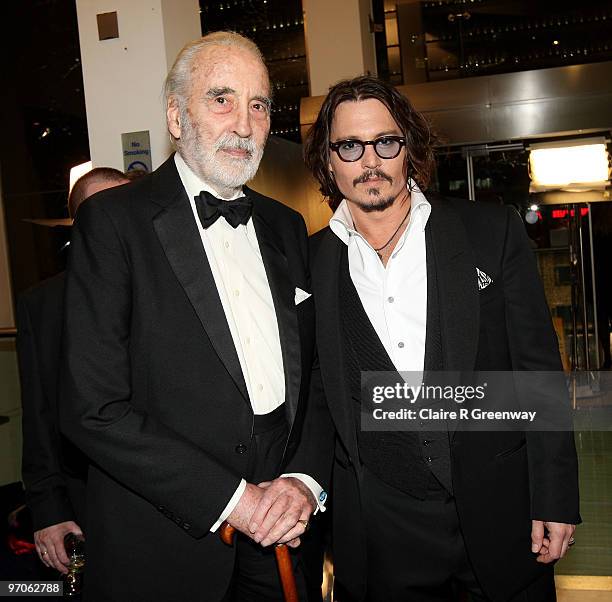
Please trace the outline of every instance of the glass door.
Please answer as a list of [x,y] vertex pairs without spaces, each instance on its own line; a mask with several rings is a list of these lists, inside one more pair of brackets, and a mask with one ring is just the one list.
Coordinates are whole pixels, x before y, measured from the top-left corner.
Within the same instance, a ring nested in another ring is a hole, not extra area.
[[[610,307],[607,280],[604,274],[605,257],[612,249],[612,235],[606,234],[608,228],[612,231],[612,211],[606,207],[611,203],[598,203],[595,209],[589,204],[555,205],[539,205],[529,193],[528,152],[522,143],[480,145],[439,149],[437,156],[438,166],[434,188],[444,196],[512,206],[522,218],[528,237],[536,255],[548,302],[559,341],[564,367],[568,372],[598,369],[602,363],[610,364],[609,337]],[[593,229],[592,211],[601,216]],[[606,309],[598,312],[598,303],[606,302]],[[602,268],[596,277],[596,257]]]

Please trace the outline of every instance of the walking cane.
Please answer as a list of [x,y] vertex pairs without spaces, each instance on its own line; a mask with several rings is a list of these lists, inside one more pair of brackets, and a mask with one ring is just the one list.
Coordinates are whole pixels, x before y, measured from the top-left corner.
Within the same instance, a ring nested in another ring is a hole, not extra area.
[[[277,544],[275,547],[275,554],[285,601],[286,602],[299,602],[296,583],[291,559],[289,550],[285,544]],[[227,545],[232,546],[235,539],[236,529],[224,521],[220,528],[220,536],[222,541]]]

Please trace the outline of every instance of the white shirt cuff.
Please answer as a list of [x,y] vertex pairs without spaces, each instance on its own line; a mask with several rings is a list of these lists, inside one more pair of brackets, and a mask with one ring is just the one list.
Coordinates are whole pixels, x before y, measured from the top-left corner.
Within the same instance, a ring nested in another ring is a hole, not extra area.
[[216,531],[232,512],[237,505],[240,499],[246,488],[247,482],[243,478],[225,508],[222,512],[215,524],[211,527],[210,532],[216,532]]
[[301,473],[288,473],[280,475],[281,478],[290,477],[294,477],[302,481],[312,493],[317,503],[317,507],[312,515],[316,515],[318,511],[325,512],[326,508],[324,505],[327,499],[327,494],[317,481],[308,475]]

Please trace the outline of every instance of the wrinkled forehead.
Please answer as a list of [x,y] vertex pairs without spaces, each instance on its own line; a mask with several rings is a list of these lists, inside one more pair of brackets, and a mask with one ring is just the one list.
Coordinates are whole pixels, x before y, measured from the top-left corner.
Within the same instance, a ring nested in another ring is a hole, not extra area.
[[256,96],[270,96],[270,82],[267,68],[257,54],[249,49],[236,46],[212,45],[201,50],[194,58],[191,67],[191,77],[192,89],[215,88],[230,88],[240,92],[248,92]]

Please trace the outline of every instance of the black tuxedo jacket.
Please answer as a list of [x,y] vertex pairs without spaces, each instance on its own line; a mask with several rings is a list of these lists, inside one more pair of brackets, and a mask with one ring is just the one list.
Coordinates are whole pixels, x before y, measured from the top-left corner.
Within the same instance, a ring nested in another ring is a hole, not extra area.
[[17,347],[22,397],[22,425],[23,429],[22,476],[26,490],[26,502],[31,511],[34,530],[38,530],[66,521],[75,521],[84,530],[85,480],[87,472],[87,461],[84,455],[60,433],[58,411],[58,385],[63,317],[65,277],[62,273],[43,282],[18,296],[17,311]]
[[[513,209],[460,200],[452,201],[427,194],[433,208],[427,226],[431,231],[436,263],[443,362],[446,371],[561,370],[558,346],[532,251],[519,216]],[[577,464],[573,433],[466,432],[455,431],[451,436],[451,466],[454,494],[469,557],[485,592],[496,601],[506,600],[549,568],[537,563],[530,551],[531,519],[579,523]],[[342,337],[338,285],[341,254],[345,245],[328,228],[313,237],[312,278],[316,309],[317,342],[322,382],[336,434],[334,451],[322,443],[334,439],[329,421],[320,420],[319,479],[329,470],[329,458],[334,456],[332,486],[334,561],[336,577],[358,600],[363,594],[366,557],[359,500],[361,475],[353,412],[356,404],[347,385],[345,342]],[[492,278],[492,283],[480,292],[477,284],[476,266]]]
[[[247,468],[253,415],[236,351],[188,199],[171,156],[156,172],[129,185],[94,195],[80,210],[73,230],[66,293],[63,429],[92,459],[88,485],[89,519],[88,523],[87,600],[125,601],[219,600],[226,591],[233,566],[233,549],[221,543],[218,534],[209,532],[236,489]],[[282,464],[291,459],[299,438],[308,391],[314,345],[314,311],[312,299],[295,306],[295,287],[310,291],[305,223],[297,212],[253,191],[246,191],[253,199],[253,219],[277,315],[285,374],[287,419],[291,429]]]

